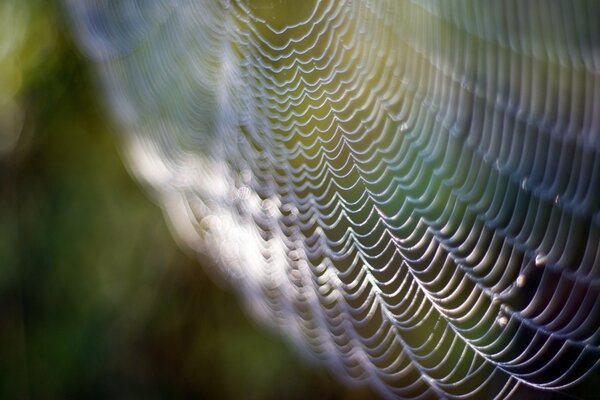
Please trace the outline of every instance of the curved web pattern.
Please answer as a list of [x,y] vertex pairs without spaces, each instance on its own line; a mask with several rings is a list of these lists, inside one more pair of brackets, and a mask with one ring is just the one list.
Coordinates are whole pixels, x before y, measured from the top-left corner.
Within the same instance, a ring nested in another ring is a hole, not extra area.
[[97,63],[109,103],[124,128],[127,151],[132,169],[157,195],[181,237],[198,252],[208,254],[240,291],[253,314],[278,328],[348,381],[368,381],[387,397],[506,397],[519,385],[556,389],[578,382],[600,360],[600,4],[596,1],[560,2],[393,0],[304,1],[72,0],[68,2],[83,48]]

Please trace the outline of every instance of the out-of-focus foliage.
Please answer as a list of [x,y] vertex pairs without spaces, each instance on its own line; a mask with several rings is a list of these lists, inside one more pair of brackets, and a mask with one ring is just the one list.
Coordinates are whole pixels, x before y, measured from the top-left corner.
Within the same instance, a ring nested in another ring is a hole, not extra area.
[[149,202],[124,169],[117,150],[117,136],[112,133],[82,59],[75,50],[57,4],[42,0],[5,0],[0,3],[0,281],[0,398],[13,399],[137,398],[144,399],[203,398],[238,399],[371,398],[371,393],[346,389],[299,359],[282,341],[250,323],[231,294],[214,286],[199,266],[181,252],[173,242],[158,208]]
[[56,36],[50,24],[50,20],[40,15],[43,11],[42,7],[32,5],[30,1],[6,0],[0,3],[0,155],[6,154],[14,148],[22,128],[24,113],[22,101],[23,91],[39,76],[42,65],[46,67],[56,60],[52,51],[56,43]]

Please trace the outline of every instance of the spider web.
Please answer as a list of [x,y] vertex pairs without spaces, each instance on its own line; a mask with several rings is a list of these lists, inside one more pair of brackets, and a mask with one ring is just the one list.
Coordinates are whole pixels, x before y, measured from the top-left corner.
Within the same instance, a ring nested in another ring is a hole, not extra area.
[[580,381],[600,360],[600,34],[600,5],[594,1],[565,2],[392,0],[302,1],[66,0],[83,49],[95,62],[108,103],[122,127],[128,160],[132,170],[159,199],[180,237],[200,254],[207,254],[240,292],[254,316],[280,330],[348,382],[367,382],[390,398],[473,397],[507,397],[519,386],[558,390]]

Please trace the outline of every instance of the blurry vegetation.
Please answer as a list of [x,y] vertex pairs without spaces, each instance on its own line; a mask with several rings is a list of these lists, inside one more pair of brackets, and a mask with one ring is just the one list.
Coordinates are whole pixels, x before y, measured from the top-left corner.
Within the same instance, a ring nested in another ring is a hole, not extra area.
[[175,247],[160,211],[128,176],[118,154],[118,137],[108,124],[85,62],[75,49],[58,3],[44,0],[2,0],[0,8],[0,399],[164,399],[193,398],[246,399],[371,398],[371,392],[346,389],[319,369],[302,361],[289,345],[250,322],[232,294],[217,288],[207,277],[200,266]]

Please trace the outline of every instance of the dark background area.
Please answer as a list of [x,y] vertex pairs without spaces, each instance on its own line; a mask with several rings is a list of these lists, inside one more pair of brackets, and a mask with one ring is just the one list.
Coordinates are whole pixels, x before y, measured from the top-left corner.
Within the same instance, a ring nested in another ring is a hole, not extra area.
[[319,367],[310,364],[278,336],[259,327],[246,316],[232,291],[222,290],[211,281],[197,262],[175,245],[161,213],[128,174],[120,158],[118,135],[105,111],[85,59],[78,53],[58,4],[51,1],[3,0],[0,4],[0,399],[181,399],[189,398],[250,399],[356,399],[373,397],[369,391],[346,389]]

